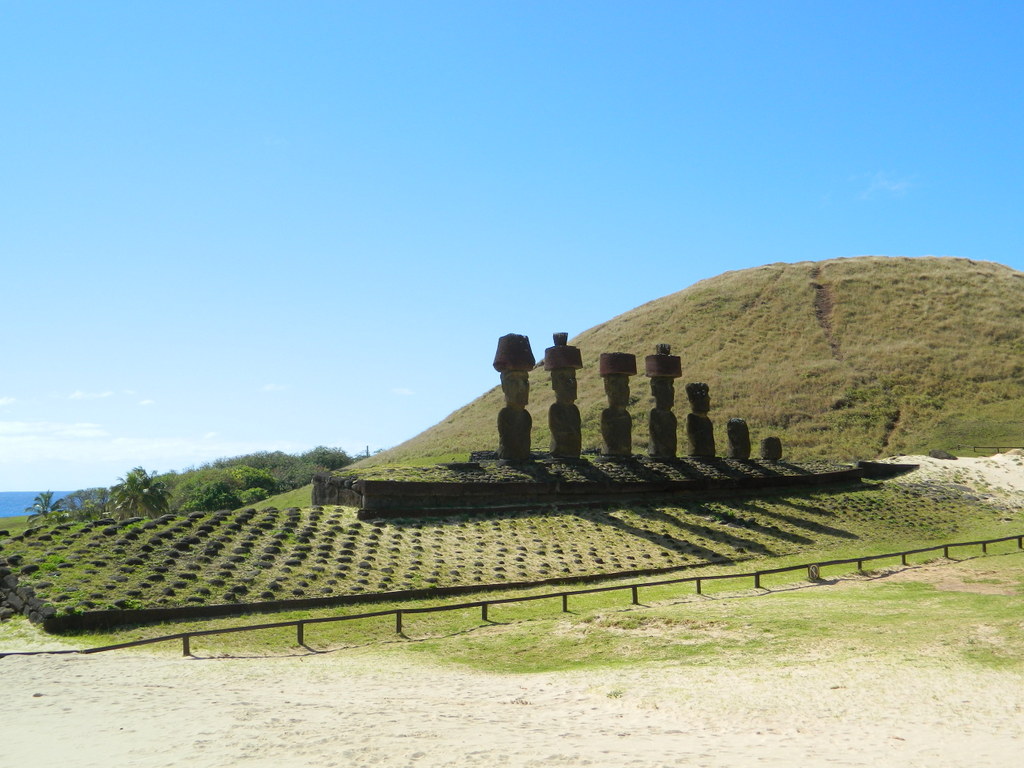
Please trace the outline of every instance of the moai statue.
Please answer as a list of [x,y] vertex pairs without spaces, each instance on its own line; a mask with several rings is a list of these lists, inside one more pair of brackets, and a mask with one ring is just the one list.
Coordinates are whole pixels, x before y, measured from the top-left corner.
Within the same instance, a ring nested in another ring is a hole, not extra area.
[[551,435],[550,454],[555,457],[566,458],[579,458],[581,451],[581,418],[579,410],[575,403],[577,396],[576,370],[582,368],[582,360],[580,350],[576,347],[567,345],[568,333],[563,333],[553,333],[554,346],[545,349],[544,368],[551,374],[551,385],[556,395],[556,402],[551,405],[548,412],[548,418]]
[[637,373],[635,355],[627,353],[602,353],[600,357],[599,372],[603,379],[609,407],[603,410],[601,416],[601,430],[603,441],[603,454],[607,456],[632,456],[632,418],[626,409],[630,398],[629,377]]
[[727,433],[729,445],[728,454],[728,458],[741,459],[745,460],[750,458],[751,446],[748,426],[745,420],[740,418],[730,418],[727,423]]
[[687,433],[689,444],[689,455],[693,457],[715,457],[715,443],[712,423],[708,416],[710,405],[709,389],[707,383],[687,383],[686,388],[687,396],[690,402],[691,410],[687,417]]
[[675,458],[677,454],[677,419],[673,411],[675,396],[674,379],[681,377],[681,358],[671,354],[670,344],[658,344],[654,355],[645,356],[645,373],[650,378],[651,392],[656,404],[649,414],[649,441],[648,454],[654,458]]
[[761,447],[760,451],[762,460],[771,461],[778,461],[782,459],[782,444],[780,438],[776,437],[766,437],[761,442]]
[[499,413],[497,422],[499,435],[498,458],[513,461],[530,460],[532,418],[526,407],[529,397],[529,372],[536,362],[527,336],[509,333],[499,339],[493,366],[501,375],[501,384],[506,404]]

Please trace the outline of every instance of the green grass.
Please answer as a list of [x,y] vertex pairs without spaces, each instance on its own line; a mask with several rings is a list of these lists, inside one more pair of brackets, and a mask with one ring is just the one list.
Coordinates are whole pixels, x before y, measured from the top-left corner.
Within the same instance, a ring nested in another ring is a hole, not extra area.
[[111,524],[68,524],[37,530],[2,542],[2,556],[19,558],[13,567],[21,580],[62,614],[104,609],[240,603],[382,593],[459,586],[478,588],[512,582],[530,582],[662,569],[690,569],[714,565],[733,568],[762,560],[778,562],[835,551],[840,556],[858,556],[960,539],[1016,534],[1023,525],[1021,515],[979,502],[953,487],[871,483],[798,493],[780,493],[605,509],[542,509],[516,512],[486,511],[433,518],[359,522],[354,509],[337,507],[201,513]]
[[373,525],[355,520],[355,510],[343,508],[207,513],[104,525],[66,524],[6,540],[2,554],[21,558],[18,569],[38,568],[19,577],[63,613],[128,606],[163,607],[375,593],[448,586],[472,586],[742,561],[758,556],[778,557],[823,547],[868,546],[881,539],[952,537],[966,527],[1005,527],[999,510],[930,488],[925,491],[895,484],[861,485],[808,493],[785,493],[706,501],[695,500],[668,506],[505,512],[488,511],[437,518],[389,521]]
[[687,597],[668,598],[650,608],[620,607],[584,611],[568,619],[555,616],[446,637],[430,638],[407,647],[410,652],[479,669],[501,672],[528,672],[624,666],[637,663],[678,662],[696,665],[786,663],[826,656],[831,660],[856,659],[869,663],[872,656],[887,654],[909,658],[956,657],[984,666],[1024,671],[1024,627],[1019,620],[1024,606],[1022,555],[1014,554],[971,561],[959,568],[995,570],[1017,586],[1013,595],[990,595],[938,590],[931,584],[911,581],[844,588],[803,588],[741,599]]
[[[289,654],[368,647],[383,657],[409,655],[440,664],[454,664],[488,672],[527,673],[569,670],[598,670],[646,664],[672,664],[762,667],[849,660],[870,665],[873,659],[895,658],[913,664],[961,662],[993,669],[1024,672],[1024,555],[1011,543],[991,547],[989,556],[961,553],[966,559],[944,562],[930,575],[917,575],[918,558],[894,580],[855,574],[848,566],[813,586],[796,573],[759,592],[736,582],[722,582],[698,597],[690,584],[642,590],[642,606],[630,605],[628,591],[570,598],[570,613],[563,614],[558,600],[491,607],[487,624],[477,609],[405,616],[403,636],[396,635],[393,616],[306,626],[306,648],[298,647],[294,628],[195,638],[190,646],[197,657]],[[76,647],[95,647],[144,637],[256,623],[260,617],[238,617],[64,637],[59,642]],[[20,617],[0,628],[0,650],[18,650],[52,643]],[[392,603],[326,611],[281,613],[272,618],[281,621],[394,608]],[[180,654],[180,643],[171,643],[132,652]],[[1002,594],[980,594],[969,591],[971,584],[999,584]],[[958,579],[965,589],[939,589],[934,575]],[[405,603],[403,607],[456,602],[452,599]]]
[[17,515],[13,517],[0,517],[0,530],[5,530],[9,531],[11,536],[16,536],[30,527],[28,515]]
[[311,504],[312,484],[310,484],[299,488],[269,497],[261,502],[243,507],[241,509],[249,508],[264,509],[273,508],[286,509],[292,507],[307,507]]
[[0,530],[7,530],[12,536],[20,534],[29,527],[29,516],[14,516],[10,517],[0,518]]
[[[676,411],[681,418],[688,410],[682,382],[707,381],[710,386],[719,442],[725,444],[724,423],[733,416],[747,418],[754,441],[778,434],[790,458],[860,459],[940,448],[955,452],[957,444],[1024,446],[1024,315],[1024,275],[998,264],[960,259],[865,257],[771,265],[721,275],[644,305],[579,334],[572,342],[581,349],[584,365],[578,376],[584,447],[600,447],[599,420],[606,399],[596,365],[600,352],[631,351],[641,360],[663,341],[683,356],[684,377],[677,386]],[[365,460],[361,464],[405,462],[413,458],[497,447],[496,416],[504,401],[497,386],[425,432],[391,450]],[[553,399],[547,374],[538,367],[530,378],[534,448],[545,450],[549,440],[546,412]],[[645,377],[632,379],[635,451],[645,452],[647,411],[653,406]],[[548,339],[532,339],[535,355],[540,359]],[[480,350],[481,369],[489,366],[491,350]]]

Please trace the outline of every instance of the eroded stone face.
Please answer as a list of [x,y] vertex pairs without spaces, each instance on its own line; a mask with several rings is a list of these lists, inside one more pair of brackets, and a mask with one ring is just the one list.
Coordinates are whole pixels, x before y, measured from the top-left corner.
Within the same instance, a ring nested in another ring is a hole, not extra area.
[[603,376],[604,386],[610,408],[627,408],[629,401],[630,393],[629,376],[625,374],[607,374]]
[[551,405],[548,413],[549,427],[551,434],[550,452],[552,456],[561,457],[578,458],[581,453],[581,418],[579,410],[573,403],[556,402]]
[[707,415],[710,410],[710,398],[708,384],[701,382],[695,382],[686,384],[686,392],[692,410],[687,417],[687,434],[689,446],[689,455],[695,457],[715,457],[715,443],[713,425]]
[[651,457],[658,458],[675,458],[677,454],[677,437],[678,425],[676,416],[671,410],[656,408],[649,413],[649,423],[650,435],[648,452]]
[[710,401],[709,388],[707,384],[702,382],[695,382],[686,384],[686,391],[690,404],[692,413],[707,414],[710,410]]
[[551,385],[555,393],[557,402],[565,404],[571,404],[575,402],[577,398],[577,382],[575,369],[571,368],[559,368],[550,371],[551,377]]
[[745,420],[738,418],[731,418],[727,423],[727,433],[729,444],[729,450],[728,455],[731,458],[742,459],[750,459],[751,447],[748,425]]
[[776,437],[767,437],[762,440],[760,452],[762,460],[777,461],[782,459],[782,444],[780,438]]
[[530,458],[532,419],[530,414],[525,408],[529,400],[529,380],[527,371],[506,370],[501,373],[501,384],[507,405],[499,412],[498,421],[499,444],[497,453],[500,459],[516,461],[524,461]]
[[630,397],[629,375],[624,373],[609,373],[602,376],[609,405],[610,406],[602,411],[601,428],[603,443],[603,454],[611,456],[632,456],[632,418],[626,409]]
[[696,413],[689,413],[687,417],[687,434],[689,446],[689,455],[693,457],[712,457],[716,456],[713,424],[706,414]]
[[514,461],[525,461],[530,459],[532,420],[530,413],[523,408],[507,407],[499,411],[498,420],[499,444],[497,453],[499,459]]
[[559,457],[579,457],[581,453],[581,418],[579,410],[574,403],[577,397],[577,383],[575,368],[557,368],[551,370],[551,383],[556,396],[556,402],[549,407],[548,419],[551,435],[550,454]]
[[609,456],[632,456],[632,416],[623,408],[607,408],[602,411],[601,420],[601,428],[603,443],[603,454]]
[[664,377],[655,377],[650,379],[651,392],[658,409],[670,410],[674,409],[675,393],[674,382],[672,378]]
[[529,401],[529,384],[528,373],[524,371],[506,371],[501,373],[501,385],[507,406],[525,408]]
[[675,390],[673,378],[657,376],[650,379],[652,396],[655,400],[655,408],[649,412],[649,439],[648,452],[650,456],[657,458],[674,458],[677,453],[677,434],[678,426],[677,419],[672,410],[674,406]]

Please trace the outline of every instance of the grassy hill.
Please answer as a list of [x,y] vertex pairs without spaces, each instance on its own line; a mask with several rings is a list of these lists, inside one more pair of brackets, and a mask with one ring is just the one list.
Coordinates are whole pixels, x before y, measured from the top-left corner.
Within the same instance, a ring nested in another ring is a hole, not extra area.
[[[596,363],[601,352],[624,351],[641,357],[654,352],[655,343],[669,343],[682,358],[684,374],[677,387],[676,410],[681,417],[688,409],[682,383],[705,380],[711,387],[714,421],[723,444],[725,422],[732,417],[747,418],[753,439],[778,434],[791,458],[859,459],[967,445],[1024,446],[1024,274],[998,264],[951,258],[891,258],[871,256],[818,262],[780,263],[721,275],[641,306],[582,333],[569,342],[581,348],[585,367],[578,376],[585,448],[600,447],[599,419],[606,402]],[[362,463],[405,462],[424,457],[450,457],[496,446],[496,416],[504,401],[497,386],[417,437]],[[548,446],[547,409],[553,399],[547,375],[539,365],[530,378],[535,449]],[[646,414],[653,404],[646,378],[639,376],[631,380],[635,451],[646,451]],[[480,350],[480,366],[489,366],[493,349]],[[538,359],[550,339],[532,339]]]

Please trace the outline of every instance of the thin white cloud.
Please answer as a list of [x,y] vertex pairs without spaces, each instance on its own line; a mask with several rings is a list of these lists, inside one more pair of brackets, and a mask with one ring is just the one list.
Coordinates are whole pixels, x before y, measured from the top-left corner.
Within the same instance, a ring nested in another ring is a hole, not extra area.
[[[263,449],[264,445],[247,442],[224,440],[214,431],[199,437],[169,437],[139,438],[113,435],[103,425],[86,422],[50,422],[0,421],[0,468],[14,473],[17,467],[37,463],[43,466],[64,462],[85,466],[108,462],[130,468],[142,464],[151,467],[182,467],[215,458],[244,454]],[[281,450],[292,450],[291,444],[281,446]]]
[[111,391],[98,392],[94,393],[84,392],[80,390],[77,390],[69,396],[69,399],[76,400],[85,400],[100,399],[110,397],[115,393]]
[[263,386],[260,390],[267,392],[282,391],[286,389],[286,387],[282,385],[269,383]]
[[860,180],[868,180],[867,187],[863,189],[860,195],[861,199],[875,199],[881,197],[904,197],[913,185],[910,178],[898,178],[883,172],[877,172],[873,174],[855,177]]
[[0,397],[0,407],[10,405],[17,401],[14,397]]
[[411,396],[416,393],[412,390],[407,388],[401,387],[393,388],[390,390],[394,394],[402,396]]
[[[161,471],[184,468],[222,457],[243,455],[266,449],[266,443],[227,439],[218,433],[210,432],[204,435],[139,437],[112,434],[104,425],[86,422],[0,421],[0,488],[78,488],[109,484],[134,466]],[[275,449],[290,452],[305,450],[311,446],[286,442],[274,444]]]
[[57,438],[89,438],[106,437],[110,435],[100,425],[91,423],[33,422],[0,421],[0,436],[14,440]]
[[141,406],[148,406],[152,405],[156,402],[155,401],[150,399],[146,399],[139,402],[140,407]]

